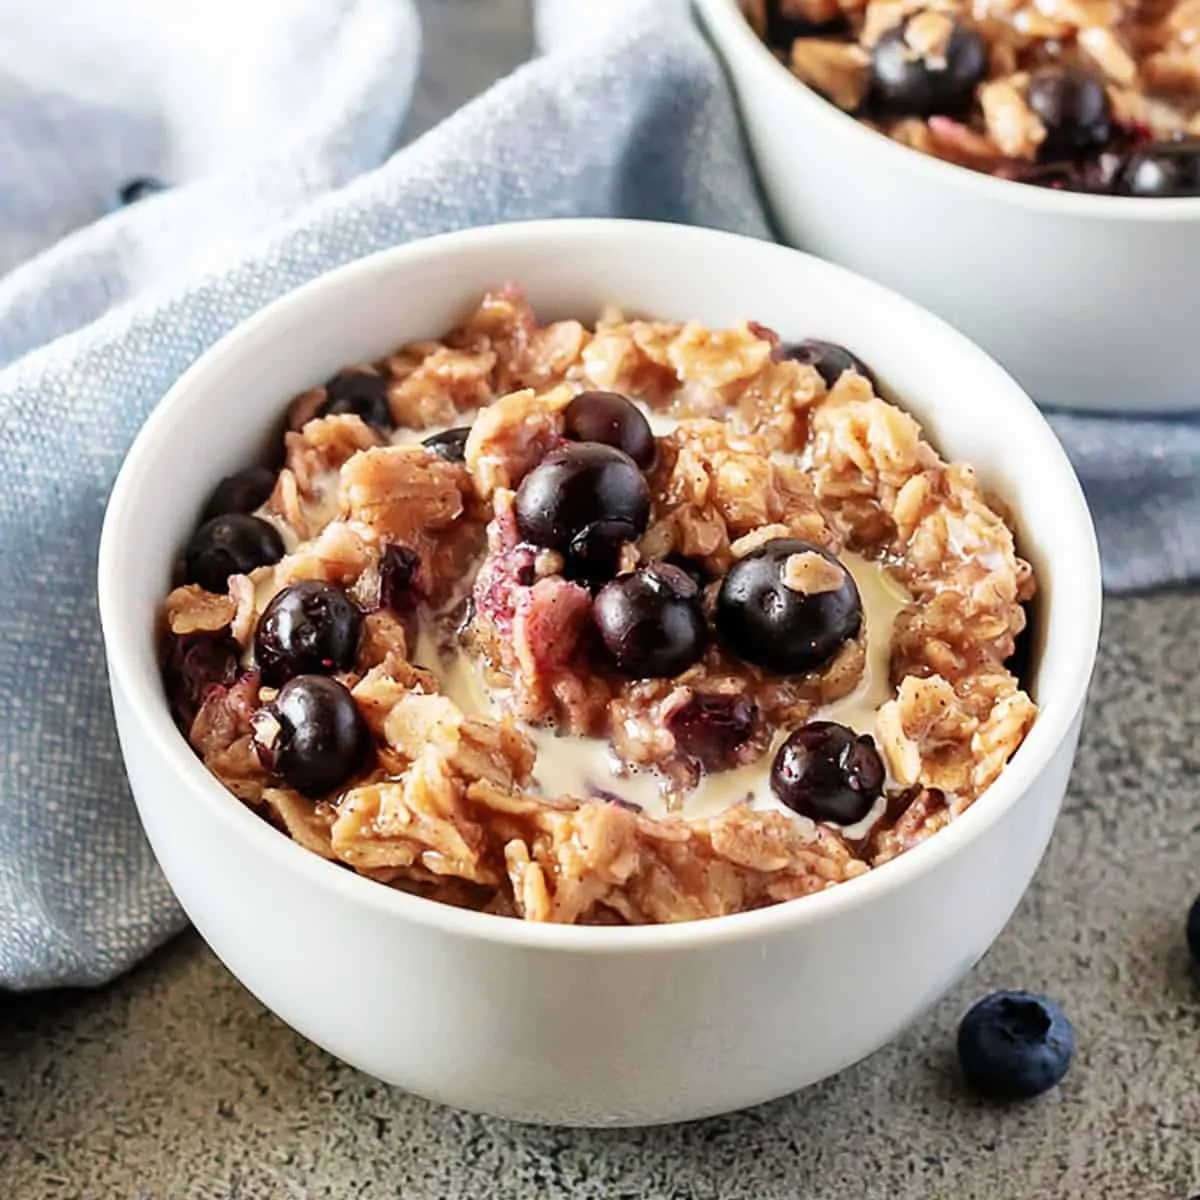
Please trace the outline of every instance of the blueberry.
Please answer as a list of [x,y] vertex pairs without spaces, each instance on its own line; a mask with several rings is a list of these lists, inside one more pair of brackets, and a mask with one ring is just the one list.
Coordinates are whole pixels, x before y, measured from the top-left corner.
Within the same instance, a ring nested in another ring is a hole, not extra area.
[[1111,107],[1106,90],[1099,81],[1082,69],[1068,66],[1043,68],[1034,72],[1026,89],[1026,102],[1045,127],[1046,136],[1038,151],[1039,160],[1046,161],[1081,158],[1103,148],[1109,141],[1113,133]]
[[342,588],[320,580],[302,580],[284,588],[272,599],[260,617],[254,638],[254,658],[264,684],[279,686],[294,676],[317,673],[328,674],[349,670],[354,665],[362,623],[362,613]]
[[435,454],[448,461],[461,463],[465,461],[465,445],[471,431],[469,426],[451,428],[429,436],[422,441],[422,445]]
[[1175,141],[1150,145],[1134,153],[1122,169],[1119,180],[1120,191],[1133,196],[1162,198],[1200,196],[1200,138],[1182,138]]
[[881,794],[885,781],[885,770],[872,738],[832,721],[813,721],[794,731],[778,749],[771,768],[771,787],[780,802],[796,812],[817,821],[853,825],[865,817]]
[[1059,1084],[1068,1070],[1075,1048],[1075,1035],[1070,1021],[1058,1006],[1045,997],[1022,991],[998,991],[975,1004],[964,1017],[958,1032],[958,1055],[965,1078],[978,1092],[992,1099],[1006,1101],[1029,1099]]
[[258,712],[253,720],[255,750],[264,766],[300,793],[313,798],[323,797],[346,783],[362,765],[370,743],[368,728],[349,690],[339,682],[322,675],[300,675],[285,683],[274,701]]
[[[782,538],[769,541],[734,564],[721,584],[714,616],[717,633],[729,650],[746,661],[778,674],[793,674],[812,671],[828,663],[847,641],[857,636],[863,617],[858,589],[850,573],[834,557],[813,544],[794,538]],[[802,591],[786,582],[791,558],[802,555],[815,555],[837,568],[842,583],[829,590]]]
[[421,559],[415,550],[399,544],[386,544],[383,549],[380,562],[380,606],[399,614],[411,612],[417,600],[415,582]]
[[136,177],[127,181],[118,191],[118,199],[121,206],[129,206],[160,192],[167,190],[167,185],[152,177]]
[[656,444],[649,421],[639,408],[622,394],[606,391],[586,391],[575,396],[564,411],[565,436],[572,441],[602,443],[624,451],[639,467],[646,469],[653,465],[656,454]]
[[980,36],[963,24],[946,17],[948,35],[943,46],[920,54],[905,38],[913,22],[933,14],[917,13],[883,34],[872,51],[870,101],[877,110],[893,115],[925,117],[935,114],[959,115],[970,107],[976,87],[986,75],[988,65],[986,48]]
[[316,417],[344,414],[357,415],[365,422],[386,433],[394,428],[388,397],[388,381],[381,376],[357,369],[346,369],[333,376],[325,385],[326,397],[315,411]]
[[281,537],[274,527],[259,518],[243,513],[227,513],[204,522],[193,534],[185,550],[185,579],[211,592],[221,593],[226,590],[228,577],[234,574],[246,574],[258,567],[275,563],[283,557],[285,550]]
[[177,722],[185,733],[189,730],[208,693],[215,687],[229,687],[236,679],[241,649],[238,643],[226,630],[215,633],[195,633],[171,638],[164,670],[164,679],[170,707]]
[[1186,926],[1186,939],[1192,957],[1199,966],[1200,964],[1200,897],[1196,898],[1190,909]]
[[598,579],[600,569],[615,570],[614,543],[636,539],[646,528],[650,507],[648,485],[633,460],[619,449],[598,443],[582,442],[553,451],[524,478],[515,496],[515,512],[518,531],[524,541],[561,552],[567,559],[567,575]]
[[274,489],[277,475],[268,468],[260,466],[250,466],[223,478],[210,495],[201,519],[207,521],[215,517],[231,513],[252,513],[264,503]]
[[821,376],[827,387],[833,387],[845,370],[852,370],[874,383],[874,375],[858,357],[844,347],[828,341],[812,338],[784,346],[780,357],[792,360],[814,367]]
[[736,764],[738,751],[754,736],[758,720],[758,706],[746,696],[719,694],[696,694],[668,717],[667,724],[679,750],[698,761],[708,770],[723,770]]
[[604,648],[618,672],[635,677],[669,677],[681,673],[702,656],[707,638],[707,627],[694,581],[682,570],[664,563],[653,563],[614,579],[603,587],[594,600],[593,615]]

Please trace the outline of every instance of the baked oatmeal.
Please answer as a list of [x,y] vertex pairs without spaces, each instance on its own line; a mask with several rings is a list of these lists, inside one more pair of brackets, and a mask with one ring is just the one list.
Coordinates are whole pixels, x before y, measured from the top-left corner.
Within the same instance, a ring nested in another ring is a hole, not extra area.
[[797,77],[844,110],[907,146],[993,175],[1067,190],[1149,197],[1200,196],[1200,0],[742,0],[750,23]]
[[228,790],[310,851],[368,877],[430,898],[529,920],[601,924],[668,922],[732,913],[806,895],[870,871],[954,821],[997,778],[1035,720],[1036,707],[1008,666],[1035,584],[1001,508],[986,496],[969,465],[944,463],[908,413],[879,394],[871,370],[848,350],[824,341],[787,342],[755,322],[724,329],[606,314],[591,329],[575,319],[539,324],[519,289],[498,289],[443,339],[412,342],[379,362],[350,367],[291,401],[280,468],[248,467],[217,485],[181,558],[179,584],[163,603],[164,679],[174,715],[198,756]]

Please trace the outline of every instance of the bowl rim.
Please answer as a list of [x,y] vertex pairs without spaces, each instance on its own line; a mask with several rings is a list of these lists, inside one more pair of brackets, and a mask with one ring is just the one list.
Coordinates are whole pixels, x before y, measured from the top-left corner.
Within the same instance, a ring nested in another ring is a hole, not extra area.
[[[280,869],[383,915],[481,942],[577,953],[663,952],[769,935],[882,899],[984,834],[1032,785],[1066,740],[1086,698],[1098,643],[1101,601],[1099,556],[1091,517],[1073,469],[1054,432],[1026,393],[994,360],[947,323],[882,285],[798,250],[733,233],[694,226],[608,218],[559,218],[481,227],[438,235],[380,251],[335,268],[280,296],[234,328],[203,352],[169,389],[143,425],[126,456],[107,504],[98,552],[98,604],[112,691],[121,695],[139,731],[179,782],[180,802],[204,804],[230,830]],[[460,908],[384,886],[322,858],[287,838],[224,788],[202,764],[172,720],[161,686],[139,678],[136,663],[144,631],[124,611],[120,589],[125,546],[136,536],[140,478],[156,459],[160,445],[176,443],[174,409],[200,386],[217,363],[295,307],[309,306],[326,292],[325,305],[374,276],[395,274],[408,264],[478,247],[543,250],[547,239],[566,239],[584,245],[603,239],[685,241],[701,238],[807,260],[809,270],[852,279],[855,287],[901,305],[957,343],[981,374],[991,376],[1043,431],[1047,453],[1064,475],[1071,498],[1069,511],[1056,511],[1055,523],[1071,531],[1082,548],[1083,576],[1059,581],[1059,603],[1073,603],[1075,619],[1064,627],[1074,677],[1066,696],[1052,709],[1041,711],[1024,743],[996,782],[957,820],[895,860],[822,892],[745,912],[671,924],[602,927],[536,923]]]
[[726,58],[726,38],[733,49],[746,55],[766,77],[791,85],[790,93],[812,121],[827,123],[830,133],[851,141],[857,139],[865,154],[877,153],[897,169],[926,177],[930,186],[953,186],[979,199],[1007,204],[1053,215],[1081,218],[1160,222],[1200,221],[1200,197],[1149,198],[1069,192],[1001,178],[953,163],[904,145],[871,128],[839,108],[799,79],[779,61],[751,27],[737,0],[692,0],[703,16],[722,59]]

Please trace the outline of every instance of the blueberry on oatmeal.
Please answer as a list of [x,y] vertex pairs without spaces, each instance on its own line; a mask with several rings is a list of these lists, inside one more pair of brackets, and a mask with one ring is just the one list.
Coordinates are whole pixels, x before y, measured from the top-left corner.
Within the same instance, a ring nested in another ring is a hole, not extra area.
[[253,747],[267,770],[280,777],[304,796],[317,799],[342,787],[359,769],[367,752],[370,737],[363,717],[350,692],[342,683],[322,675],[298,675],[287,682],[274,699],[260,710],[253,721]]
[[1174,139],[1168,143],[1150,146],[1135,152],[1124,165],[1120,172],[1119,187],[1122,192],[1132,196],[1155,197],[1200,197],[1200,137]]
[[377,374],[355,369],[346,369],[333,376],[325,385],[326,396],[315,412],[318,417],[346,414],[357,415],[367,424],[385,432],[390,431],[394,426],[388,398],[387,380]]
[[308,850],[388,886],[522,920],[605,924],[689,921],[796,899],[861,876],[927,839],[981,796],[1020,746],[1038,711],[1010,667],[1036,583],[1006,521],[965,466],[944,462],[908,412],[880,395],[870,370],[840,343],[810,340],[783,347],[773,331],[749,321],[721,330],[667,320],[539,321],[515,286],[497,289],[441,340],[421,339],[279,403],[288,412],[282,466],[223,479],[210,499],[219,508],[185,547],[186,579],[162,603],[164,687],[178,726],[216,781]]
[[303,580],[284,588],[273,598],[260,617],[254,637],[254,660],[264,683],[278,687],[294,676],[313,673],[328,674],[349,670],[355,661],[362,624],[362,613],[342,588],[320,580]]
[[259,567],[272,564],[280,560],[285,552],[282,538],[274,527],[256,516],[235,512],[215,517],[201,524],[192,536],[185,550],[184,571],[186,582],[197,584],[209,592],[224,592],[230,575],[246,574]]
[[925,117],[935,114],[957,114],[970,106],[976,86],[987,72],[987,50],[977,33],[943,13],[935,10],[922,10],[908,17],[880,37],[871,54],[870,102],[878,111],[901,115]]
[[827,388],[833,386],[844,371],[853,370],[869,380],[875,381],[873,374],[858,357],[844,347],[825,340],[811,338],[782,347],[782,358],[812,366],[821,376]]
[[885,780],[885,769],[872,739],[834,722],[814,721],[793,732],[778,749],[771,768],[771,785],[775,794],[789,809],[815,820],[852,826],[865,818],[882,793]]
[[1045,136],[1038,149],[1038,158],[1044,161],[1081,158],[1104,147],[1112,136],[1112,117],[1110,101],[1103,85],[1091,74],[1076,67],[1049,67],[1033,72],[1027,88],[1025,100],[1044,128]]
[[680,568],[664,563],[653,563],[610,581],[600,590],[594,601],[594,618],[605,650],[617,670],[629,676],[658,677],[678,675],[701,657],[707,640],[707,626],[695,582]]
[[772,672],[794,674],[814,670],[828,663],[846,643],[858,635],[862,621],[862,606],[855,580],[837,559],[816,545],[794,538],[774,538],[733,564],[722,584],[716,601],[715,624],[722,641],[736,656]]
[[276,473],[263,466],[253,465],[224,478],[211,493],[201,518],[202,522],[230,513],[252,513],[264,504],[273,490],[276,482]]
[[576,395],[563,412],[565,436],[574,441],[603,443],[623,451],[641,468],[646,469],[653,465],[656,453],[655,439],[648,420],[631,400],[617,393],[602,391],[586,391]]
[[615,568],[615,552],[623,542],[633,541],[645,530],[649,514],[649,494],[645,479],[630,455],[612,446],[594,442],[581,442],[551,452],[525,477],[517,491],[514,510],[519,533],[528,543],[564,554],[583,578],[596,580]]
[[470,433],[470,427],[455,427],[431,435],[422,440],[422,445],[445,460],[462,463],[465,459],[465,446]]

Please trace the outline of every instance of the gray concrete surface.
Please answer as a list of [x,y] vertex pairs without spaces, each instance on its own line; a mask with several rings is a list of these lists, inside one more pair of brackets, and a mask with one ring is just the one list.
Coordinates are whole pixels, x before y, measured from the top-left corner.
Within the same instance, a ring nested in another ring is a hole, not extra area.
[[[891,1046],[824,1085],[751,1111],[685,1126],[633,1131],[561,1131],[524,1127],[452,1111],[387,1088],[341,1064],[288,1030],[241,988],[194,935],[185,936],[122,981],[100,992],[0,998],[0,1196],[10,1200],[68,1197],[191,1200],[342,1197],[459,1200],[558,1198],[698,1200],[892,1200],[899,1197],[1014,1200],[1053,1198],[1184,1200],[1200,1192],[1200,985],[1189,970],[1181,929],[1187,904],[1200,887],[1200,645],[1195,592],[1111,601],[1083,745],[1066,809],[1038,879],[998,944],[963,985]],[[1015,1110],[992,1108],[963,1093],[951,1054],[957,1018],[973,998],[1000,985],[1039,988],[1060,999],[1078,1025],[1079,1059],[1059,1092]]]

